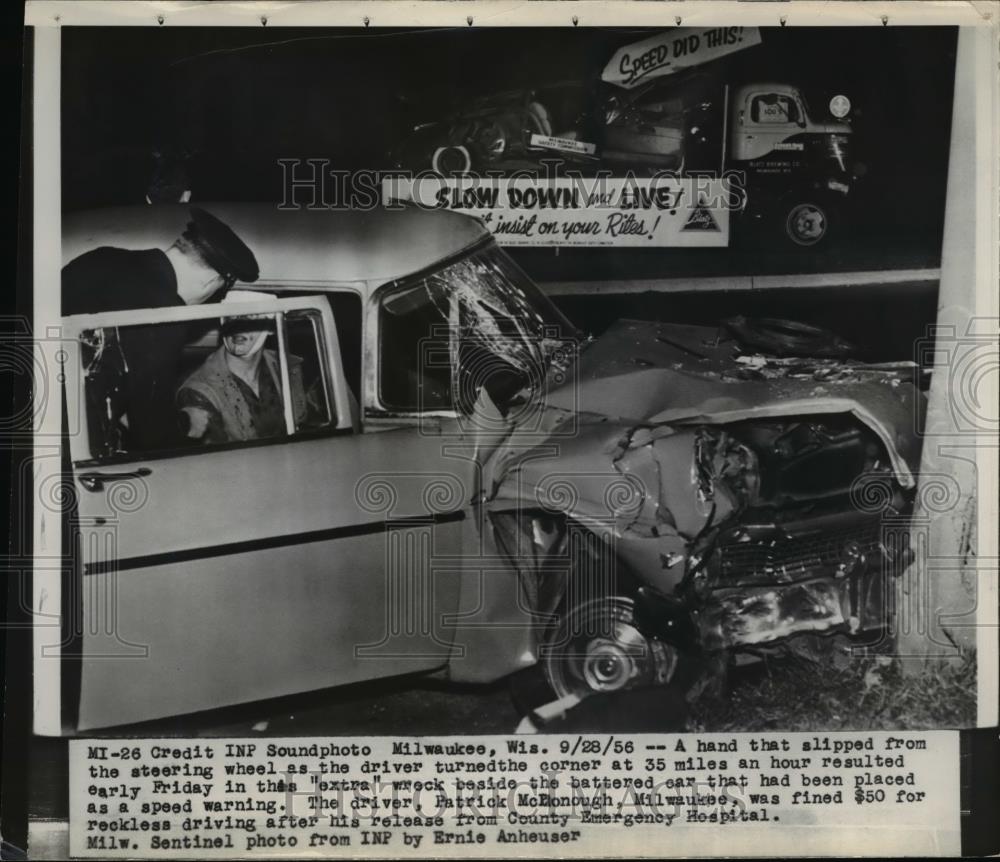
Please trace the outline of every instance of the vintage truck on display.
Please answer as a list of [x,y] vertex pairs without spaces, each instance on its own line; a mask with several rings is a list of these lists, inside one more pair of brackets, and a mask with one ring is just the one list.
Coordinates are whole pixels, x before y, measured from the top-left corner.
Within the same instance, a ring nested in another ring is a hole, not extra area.
[[[536,666],[555,697],[676,684],[681,661],[771,649],[823,634],[869,643],[885,635],[892,574],[906,561],[905,532],[915,485],[923,395],[910,369],[884,370],[846,359],[764,356],[717,329],[621,319],[595,341],[578,332],[474,219],[453,213],[418,211],[281,211],[266,205],[204,204],[246,240],[260,263],[259,300],[65,317],[57,362],[66,406],[62,458],[73,490],[41,513],[45,535],[64,534],[67,564],[48,586],[46,611],[63,624],[39,628],[37,732],[73,733],[383,677],[428,673],[461,682],[489,682]],[[176,327],[185,331],[178,381],[216,349],[222,322],[249,316],[270,330],[268,341],[282,368],[285,433],[268,439],[210,445],[177,436],[177,446],[145,452],[131,444],[120,382],[128,372],[117,346],[122,328]],[[139,249],[168,245],[190,217],[184,205],[99,210],[69,217],[63,228],[63,261],[102,245]],[[299,423],[287,385],[293,359],[318,406],[309,423]]]
[[566,169],[590,175],[599,170],[647,176],[666,171],[680,176],[713,173],[719,177],[734,177],[743,195],[739,222],[743,236],[756,241],[769,235],[804,248],[828,242],[842,222],[857,181],[867,170],[852,154],[851,101],[841,93],[830,100],[828,116],[809,105],[801,88],[786,82],[744,80],[712,66],[695,66],[673,73],[637,72],[633,66],[623,78],[617,54],[606,67],[615,71],[609,80],[567,81],[475,97],[440,119],[418,123],[391,155],[396,166],[411,171],[431,170],[444,175],[541,170],[543,160],[561,159]]

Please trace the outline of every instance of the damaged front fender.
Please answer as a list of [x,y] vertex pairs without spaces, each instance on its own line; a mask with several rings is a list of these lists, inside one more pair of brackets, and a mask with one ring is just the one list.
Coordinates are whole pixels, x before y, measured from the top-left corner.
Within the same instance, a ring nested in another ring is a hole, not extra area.
[[[547,517],[564,530],[579,529],[599,538],[615,571],[593,594],[633,598],[640,626],[654,637],[704,650],[751,649],[800,634],[839,631],[854,635],[883,626],[887,545],[881,518],[906,522],[918,457],[922,393],[902,376],[862,367],[786,365],[750,379],[710,354],[702,335],[694,347],[707,353],[695,368],[677,366],[662,325],[632,322],[620,324],[585,352],[571,387],[551,393],[545,408],[552,427],[573,425],[573,433],[522,442],[516,428],[491,462],[489,511],[527,513],[520,529],[536,553],[546,550],[536,534]],[[556,614],[576,581],[594,566],[586,560],[567,564],[559,581],[529,561],[531,605],[546,614]],[[857,484],[872,481],[885,491],[885,507],[876,513],[858,504]],[[642,362],[630,363],[627,356],[641,354]],[[899,571],[902,554],[889,562]]]

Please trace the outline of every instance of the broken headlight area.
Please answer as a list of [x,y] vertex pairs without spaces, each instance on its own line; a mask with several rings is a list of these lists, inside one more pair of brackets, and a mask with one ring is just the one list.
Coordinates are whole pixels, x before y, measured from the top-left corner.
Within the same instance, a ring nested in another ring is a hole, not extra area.
[[[696,493],[699,507],[714,503],[735,510],[727,520],[719,519],[691,544],[688,571],[678,591],[689,597],[702,649],[729,649],[776,642],[798,634],[838,631],[854,635],[883,628],[886,615],[886,585],[909,564],[909,498],[895,481],[883,448],[871,432],[848,417],[829,417],[698,429]],[[877,486],[878,494],[857,491],[867,483]],[[858,508],[858,498],[881,505]]]
[[[779,421],[750,421],[717,426],[659,426],[632,430],[613,462],[620,473],[638,478],[649,497],[630,529],[662,535],[672,532],[687,539],[691,555],[701,556],[700,538],[716,529],[745,520],[799,518],[824,511],[850,511],[853,506],[852,495],[863,477],[898,494],[889,459],[876,435],[849,416],[791,418]],[[899,509],[906,505],[901,496],[891,501]]]
[[849,506],[848,499],[860,476],[885,477],[885,483],[892,483],[891,465],[882,445],[871,431],[849,417],[833,416],[769,422],[745,422],[723,427],[703,427],[698,429],[695,445],[695,474],[693,479],[698,506],[704,510],[711,504],[717,505],[717,521],[723,512],[744,510],[763,506],[778,510],[791,510],[803,505],[813,505],[825,500],[841,500],[843,509]]
[[715,518],[723,518],[731,512],[742,510],[756,500],[759,492],[758,458],[752,450],[724,429],[703,428],[698,430],[695,440],[694,468],[692,480],[695,487],[697,506],[702,513],[707,514],[714,510]]
[[849,417],[832,416],[823,418],[811,417],[790,421],[742,423],[732,428],[732,434],[752,449],[759,458],[759,481],[757,501],[775,507],[789,507],[801,503],[836,497],[846,498],[860,475],[883,474],[891,479],[891,468],[883,447],[871,431]]

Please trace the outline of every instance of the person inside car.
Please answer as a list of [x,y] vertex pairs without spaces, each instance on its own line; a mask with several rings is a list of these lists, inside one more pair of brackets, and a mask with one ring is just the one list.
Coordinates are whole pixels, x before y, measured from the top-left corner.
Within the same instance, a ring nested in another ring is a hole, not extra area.
[[[237,280],[250,284],[259,278],[258,264],[252,251],[227,225],[205,210],[192,207],[185,231],[168,248],[137,250],[103,246],[87,252],[70,261],[62,270],[62,315],[71,315],[201,304],[220,291],[229,289]],[[122,413],[110,423],[123,438],[122,449],[140,452],[168,448],[177,442],[171,407],[172,396],[177,382],[177,366],[185,335],[184,326],[122,327],[118,334],[121,362]]]
[[[265,345],[274,328],[274,320],[257,315],[223,318],[221,329],[221,345],[178,388],[176,404],[181,413],[181,425],[187,427],[187,438],[207,443],[223,443],[285,436],[286,429],[279,358],[276,351]],[[300,427],[310,414],[310,405],[305,392],[301,360],[289,355],[288,374],[295,427]]]

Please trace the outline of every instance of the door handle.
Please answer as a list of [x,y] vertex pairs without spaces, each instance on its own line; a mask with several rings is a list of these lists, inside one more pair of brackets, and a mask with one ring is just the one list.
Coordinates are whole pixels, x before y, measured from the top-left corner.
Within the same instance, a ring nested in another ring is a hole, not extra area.
[[99,492],[103,490],[106,483],[141,478],[151,475],[152,469],[142,467],[130,472],[108,473],[90,472],[80,474],[77,478],[87,491],[94,492]]

